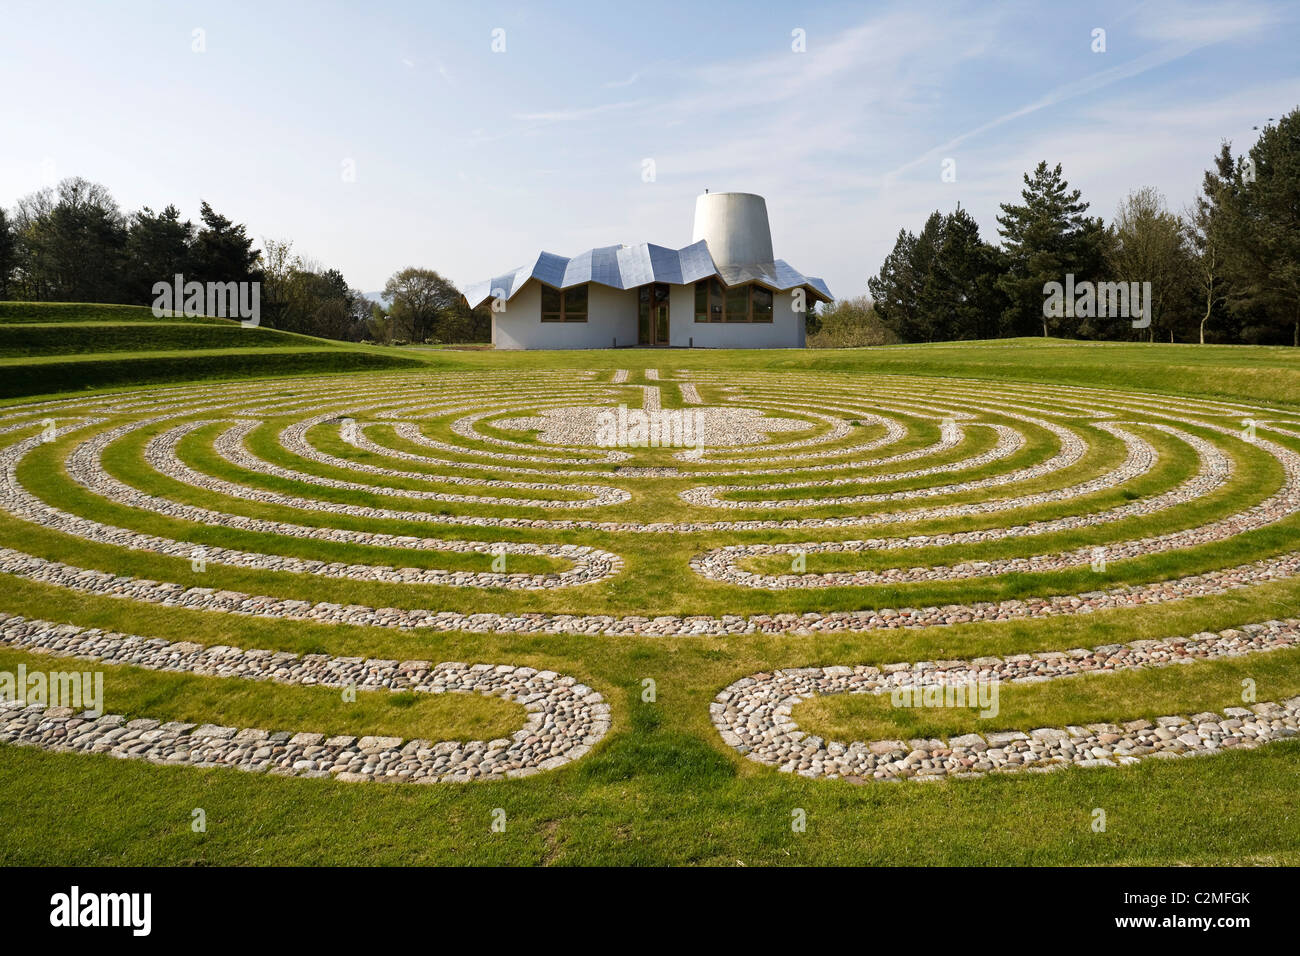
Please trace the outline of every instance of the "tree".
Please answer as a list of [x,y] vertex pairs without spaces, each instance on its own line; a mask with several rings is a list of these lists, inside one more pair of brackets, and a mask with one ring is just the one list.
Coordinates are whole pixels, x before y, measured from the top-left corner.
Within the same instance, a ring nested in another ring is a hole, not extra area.
[[152,289],[156,282],[172,282],[175,275],[186,273],[190,258],[190,245],[194,237],[194,224],[188,220],[182,222],[178,208],[170,204],[157,214],[148,206],[132,215],[126,245],[127,271],[129,279],[129,294],[133,300],[143,303],[152,301]]
[[1001,251],[980,237],[977,222],[959,206],[943,222],[941,241],[936,259],[938,279],[938,307],[947,318],[947,339],[981,339],[996,337],[999,314],[1006,306],[1006,298],[997,283],[1005,268]]
[[216,213],[206,201],[201,204],[200,217],[203,224],[191,246],[191,269],[195,280],[203,282],[229,282],[260,281],[262,275],[258,269],[261,252],[253,247],[253,240],[247,236],[245,226],[232,223],[229,219]]
[[9,299],[10,278],[16,265],[16,239],[4,209],[0,207],[0,300]]
[[1232,162],[1228,147],[1220,153],[1216,174],[1229,184],[1222,192],[1225,225],[1229,236],[1227,264],[1233,287],[1228,302],[1238,312],[1255,310],[1279,330],[1289,325],[1291,343],[1300,348],[1300,107],[1283,117],[1276,126],[1268,124],[1247,156]]
[[[1185,228],[1189,246],[1189,276],[1204,306],[1198,327],[1199,344],[1205,344],[1207,326],[1217,306],[1225,301],[1225,270],[1227,227],[1224,205],[1228,185],[1215,170],[1207,170],[1203,179],[1202,193],[1184,215]],[[1230,149],[1225,142],[1220,151]]]
[[824,308],[818,315],[819,329],[808,329],[808,343],[810,347],[821,348],[858,347],[890,344],[897,341],[897,336],[886,327],[876,312],[869,297],[862,296],[853,298],[839,299]]
[[125,302],[124,264],[127,235],[126,220],[107,188],[77,177],[61,181],[55,189],[44,189],[19,200],[15,223],[21,248],[17,263],[23,290],[28,298],[61,301]]
[[290,241],[267,239],[257,268],[262,276],[264,308],[272,326],[279,329],[344,340],[359,340],[365,336],[364,322],[370,315],[368,305],[363,311],[356,302],[357,293],[349,287],[341,272],[336,269],[326,269],[318,263],[293,255]]
[[928,218],[919,236],[903,230],[878,274],[867,282],[876,312],[883,324],[904,341],[929,341],[991,337],[996,334],[998,316],[1006,301],[997,284],[1003,265],[1000,252],[980,238],[977,223],[959,206],[951,215],[935,212]]
[[1009,301],[1003,313],[1003,332],[1013,335],[1028,335],[1041,324],[1042,335],[1075,333],[1070,319],[1049,320],[1044,311],[1044,286],[1049,282],[1061,282],[1067,273],[1073,274],[1077,281],[1094,280],[1099,276],[1105,247],[1105,230],[1101,220],[1084,216],[1090,204],[1082,201],[1080,189],[1070,190],[1059,163],[1051,169],[1042,160],[1031,175],[1025,173],[1021,204],[1001,204],[1002,214],[997,217],[1008,269],[997,284]]
[[1150,341],[1154,341],[1158,330],[1166,331],[1173,342],[1178,301],[1185,296],[1188,257],[1184,224],[1166,208],[1164,197],[1154,187],[1143,187],[1130,193],[1119,206],[1113,231],[1114,239],[1108,257],[1113,277],[1123,282],[1151,282],[1150,323],[1147,329]]
[[878,274],[868,279],[868,287],[876,313],[885,325],[904,341],[916,341],[919,327],[916,317],[918,312],[917,291],[913,263],[917,237],[906,229],[900,229],[894,247],[884,261]]
[[[421,343],[429,339],[439,325],[450,325],[464,312],[469,312],[457,287],[433,270],[409,267],[396,273],[387,281],[384,291],[385,298],[391,303],[390,312],[399,330],[412,342]],[[455,335],[440,340],[455,341]]]
[[380,303],[372,302],[370,316],[366,323],[365,338],[383,345],[391,344],[393,338],[393,321],[387,310]]
[[279,329],[289,329],[287,313],[289,308],[290,288],[296,260],[292,253],[292,241],[266,238],[258,265],[262,278],[262,296],[263,324]]

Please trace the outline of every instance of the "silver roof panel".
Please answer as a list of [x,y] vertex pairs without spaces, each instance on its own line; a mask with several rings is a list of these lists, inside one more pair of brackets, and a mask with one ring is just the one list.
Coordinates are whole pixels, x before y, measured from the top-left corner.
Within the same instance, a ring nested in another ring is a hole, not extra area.
[[624,290],[654,282],[689,284],[714,275],[729,286],[754,281],[779,292],[803,286],[828,302],[834,299],[822,279],[803,275],[782,260],[719,269],[715,264],[704,239],[678,250],[647,243],[631,246],[611,246],[594,248],[569,259],[543,250],[532,267],[525,266],[494,279],[465,286],[461,290],[471,308],[476,308],[492,297],[501,296],[509,300],[532,278],[556,288],[566,288],[593,282]]

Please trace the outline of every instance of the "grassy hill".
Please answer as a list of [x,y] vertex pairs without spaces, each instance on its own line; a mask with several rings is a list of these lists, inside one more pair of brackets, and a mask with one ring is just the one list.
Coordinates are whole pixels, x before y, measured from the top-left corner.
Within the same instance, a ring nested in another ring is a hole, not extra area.
[[420,365],[417,360],[376,349],[259,327],[246,329],[234,320],[205,317],[155,317],[148,307],[73,303],[35,303],[1,302],[0,307],[0,398],[157,382],[349,371]]

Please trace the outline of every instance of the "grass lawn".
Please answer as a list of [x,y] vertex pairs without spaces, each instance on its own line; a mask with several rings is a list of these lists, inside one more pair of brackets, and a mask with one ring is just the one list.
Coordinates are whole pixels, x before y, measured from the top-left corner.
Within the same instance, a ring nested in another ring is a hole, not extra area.
[[[68,430],[16,459],[12,479],[44,505],[109,527],[202,546],[364,565],[488,572],[493,555],[328,540],[233,526],[243,518],[301,527],[463,540],[592,546],[621,556],[623,570],[598,584],[530,590],[385,583],[191,561],[84,538],[0,508],[0,547],[126,578],[311,602],[498,615],[771,616],[1041,599],[1170,581],[1291,553],[1300,539],[1300,514],[1199,542],[1061,570],[781,591],[736,585],[692,572],[691,558],[723,546],[898,538],[1020,527],[1122,507],[1183,488],[1203,466],[1191,444],[1150,424],[1166,422],[1222,451],[1231,470],[1204,496],[1116,521],[954,545],[919,540],[887,549],[807,555],[806,572],[930,568],[1111,546],[1234,520],[1286,492],[1289,479],[1274,447],[1300,453],[1300,436],[1260,423],[1261,444],[1240,435],[1242,418],[1300,420],[1300,353],[1292,349],[1021,340],[827,351],[619,350],[539,353],[345,346],[261,329],[256,342],[213,320],[162,322],[125,307],[0,305],[0,456],[20,447],[51,416]],[[1197,596],[1086,613],[904,629],[776,631],[721,636],[405,629],[221,612],[136,600],[0,573],[0,612],[169,640],[355,658],[510,664],[571,675],[610,705],[610,730],[586,756],[526,778],[458,784],[362,783],[170,766],[0,744],[0,864],[468,864],[933,865],[1300,864],[1300,739],[1208,757],[919,783],[811,779],[756,764],[723,743],[709,706],[733,681],[780,668],[970,659],[1167,638],[1300,614],[1300,580],[1284,577]],[[998,717],[984,721],[968,710],[894,709],[887,696],[829,695],[795,704],[791,716],[806,733],[843,741],[923,738],[1148,718],[1240,706],[1243,681],[1252,681],[1262,702],[1300,695],[1300,649],[1003,687]],[[524,722],[522,704],[479,695],[366,692],[349,704],[333,689],[115,665],[103,668],[108,713],[273,730],[445,740],[506,738]],[[637,449],[629,462],[561,463],[558,448],[500,423],[541,406],[641,403],[644,387],[658,388],[664,408],[689,408],[682,382],[695,383],[708,406],[747,405],[805,422],[805,431],[773,434],[772,444],[810,440],[783,452],[731,447],[692,465],[668,449]],[[231,525],[207,525],[94,494],[66,466],[82,443],[128,422],[140,425],[103,448],[102,471],[139,492],[235,517]],[[1104,424],[1120,423],[1155,450],[1151,468],[1078,496],[983,513],[906,517],[910,510],[977,505],[1096,481],[1121,466],[1128,449]],[[1086,445],[1069,465],[998,485],[960,486],[1032,469],[1062,450],[1051,426],[1063,426]],[[154,440],[184,421],[204,422],[173,445],[174,458],[212,487],[162,473]],[[0,671],[94,667],[0,644]],[[790,507],[700,507],[680,494],[701,484],[728,486],[723,502],[806,500]],[[630,492],[619,504],[577,508],[590,491],[517,487],[528,483],[608,486]],[[939,406],[970,411],[979,424],[942,449]],[[245,464],[228,459],[217,441],[236,421],[252,420]],[[544,575],[570,566],[557,556],[510,556],[508,571]],[[854,449],[886,434],[873,411],[905,428],[903,437],[866,454]],[[786,555],[745,558],[742,570],[788,574]],[[994,461],[995,424],[1018,431],[1024,443]],[[537,499],[521,506],[442,500],[445,495]],[[284,440],[289,425],[324,414],[303,433],[308,453]],[[340,425],[351,417],[378,450],[358,449]],[[834,505],[825,498],[889,494],[890,500]],[[190,830],[193,809],[206,810],[207,832]],[[1096,807],[1107,810],[1106,832],[1091,830]],[[677,474],[637,475],[625,467],[678,469]],[[464,418],[491,411],[467,436]],[[791,829],[794,811],[806,812],[806,831]]]

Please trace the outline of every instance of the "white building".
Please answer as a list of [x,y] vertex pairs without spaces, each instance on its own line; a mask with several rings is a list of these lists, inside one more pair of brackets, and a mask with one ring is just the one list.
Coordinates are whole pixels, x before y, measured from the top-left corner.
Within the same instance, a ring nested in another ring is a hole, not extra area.
[[552,349],[633,346],[722,347],[731,348],[804,347],[806,314],[817,301],[833,301],[823,280],[803,275],[774,257],[765,199],[748,193],[707,193],[697,198],[692,244],[677,250],[651,244],[600,247],[569,259],[543,251],[534,263],[462,290],[471,308],[492,303],[492,344],[500,349]]

